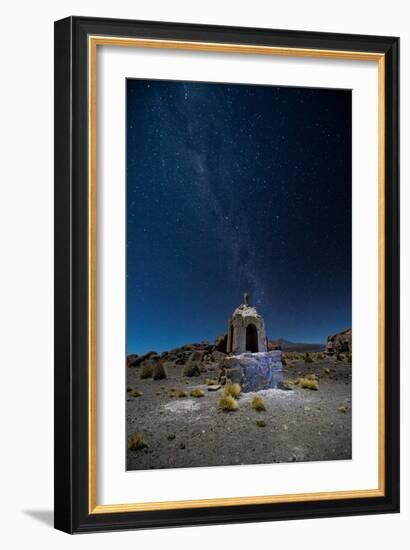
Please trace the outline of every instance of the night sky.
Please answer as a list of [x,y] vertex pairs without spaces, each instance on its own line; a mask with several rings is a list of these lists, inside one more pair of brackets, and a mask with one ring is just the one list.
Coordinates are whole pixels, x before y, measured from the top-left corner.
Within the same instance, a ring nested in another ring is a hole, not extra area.
[[295,342],[324,343],[328,335],[351,326],[351,91],[339,90],[127,79],[127,353],[142,353],[149,350],[164,351],[184,344],[209,340],[226,331],[228,318],[243,299],[243,292],[248,291],[251,303],[264,318],[268,338],[282,337]]

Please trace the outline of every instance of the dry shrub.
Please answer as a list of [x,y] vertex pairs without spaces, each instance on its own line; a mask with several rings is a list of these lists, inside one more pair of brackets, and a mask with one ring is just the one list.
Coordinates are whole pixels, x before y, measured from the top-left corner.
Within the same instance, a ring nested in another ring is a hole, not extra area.
[[134,390],[130,392],[130,395],[133,397],[139,397],[143,395],[142,391]]
[[187,396],[187,393],[185,391],[181,390],[180,392],[179,390],[178,396],[179,398],[183,398]]
[[235,398],[236,398],[240,395],[241,391],[241,386],[237,383],[230,383],[225,386],[224,390],[224,394],[226,395],[230,395]]
[[218,407],[220,410],[228,412],[237,410],[239,406],[237,401],[233,396],[228,394],[228,395],[224,394],[220,399],[218,403]]
[[143,379],[147,379],[152,378],[153,371],[153,367],[152,363],[149,363],[145,364],[141,367],[140,378]]
[[198,376],[202,373],[201,372],[198,364],[193,362],[191,362],[186,365],[185,366],[183,370],[183,376],[189,377]]
[[129,436],[128,439],[128,449],[133,450],[139,450],[144,448],[148,446],[145,442],[142,434],[138,432],[135,432]]
[[306,363],[312,363],[313,361],[313,360],[312,356],[308,353],[306,353],[304,359]]
[[338,353],[336,357],[336,360],[339,361],[344,361],[344,355],[340,353]]
[[265,427],[266,425],[266,421],[261,419],[257,419],[256,421],[256,425],[259,427]]
[[318,390],[319,389],[319,385],[317,380],[315,376],[313,375],[309,375],[307,376],[299,379],[299,386],[304,389],[314,390]]
[[217,381],[218,380],[207,378],[204,380],[204,384],[209,385],[217,385]]
[[152,375],[153,380],[159,380],[166,379],[167,375],[166,370],[162,363],[158,363],[154,366],[153,370]]
[[131,392],[133,390],[132,386],[128,385],[127,386],[126,392],[127,390],[127,392]]
[[191,391],[190,394],[191,397],[195,397],[197,398],[204,397],[205,394],[204,393],[201,389],[195,389]]
[[330,374],[331,370],[330,372],[330,368],[324,368],[324,372],[327,374]]
[[258,395],[259,396],[255,396],[252,401],[251,404],[252,409],[256,410],[257,411],[265,411],[266,409],[265,403],[262,397]]
[[287,360],[282,354],[281,363],[282,361],[282,366],[286,366],[287,364]]

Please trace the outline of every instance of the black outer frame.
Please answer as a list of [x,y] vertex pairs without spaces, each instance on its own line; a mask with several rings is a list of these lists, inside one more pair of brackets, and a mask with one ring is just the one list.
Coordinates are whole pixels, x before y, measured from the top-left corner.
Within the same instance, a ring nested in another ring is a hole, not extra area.
[[[55,23],[55,372],[55,528],[71,533],[161,527],[231,523],[398,512],[399,508],[399,119],[399,38],[247,28],[79,17],[69,17]],[[286,503],[227,506],[205,508],[100,514],[88,514],[88,205],[88,87],[87,36],[94,35],[163,39],[364,52],[385,53],[385,195],[386,215],[385,231],[386,251],[385,324],[386,338],[385,357],[386,405],[385,409],[386,437],[385,455],[386,465],[386,493],[384,497]]]

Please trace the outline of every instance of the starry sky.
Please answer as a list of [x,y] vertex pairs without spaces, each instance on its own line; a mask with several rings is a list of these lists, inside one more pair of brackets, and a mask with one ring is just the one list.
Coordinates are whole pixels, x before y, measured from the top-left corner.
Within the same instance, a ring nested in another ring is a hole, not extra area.
[[127,353],[143,353],[149,350],[164,351],[188,343],[210,340],[226,331],[228,318],[243,299],[243,292],[249,292],[250,302],[264,318],[268,338],[282,337],[293,342],[323,343],[329,335],[351,326],[351,90],[346,90],[129,79],[126,84],[127,106]]

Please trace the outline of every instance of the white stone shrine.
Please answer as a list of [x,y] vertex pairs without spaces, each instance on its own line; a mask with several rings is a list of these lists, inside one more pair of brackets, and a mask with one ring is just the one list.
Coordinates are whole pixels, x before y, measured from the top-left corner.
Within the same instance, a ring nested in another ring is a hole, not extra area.
[[247,292],[244,295],[244,303],[239,306],[234,312],[228,323],[227,353],[239,354],[247,352],[255,353],[267,351],[267,345],[264,321],[262,317],[258,314],[256,308],[249,304],[249,298]]

